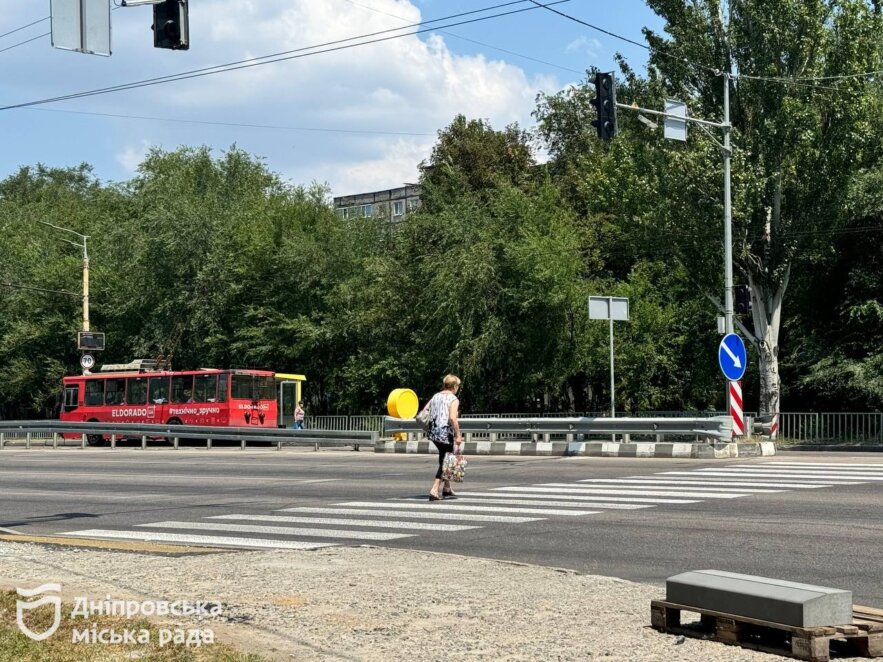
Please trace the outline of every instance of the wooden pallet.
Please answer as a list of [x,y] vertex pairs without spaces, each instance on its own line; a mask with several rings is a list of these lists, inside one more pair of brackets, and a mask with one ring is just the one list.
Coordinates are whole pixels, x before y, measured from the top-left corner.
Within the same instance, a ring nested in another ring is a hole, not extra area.
[[[828,662],[832,652],[838,655],[869,657],[883,657],[883,610],[869,607],[853,606],[853,624],[808,628],[803,628],[709,610],[654,599],[651,603],[651,626],[662,632],[711,639],[719,642],[815,662]],[[680,624],[682,610],[700,614],[700,622],[684,625]]]

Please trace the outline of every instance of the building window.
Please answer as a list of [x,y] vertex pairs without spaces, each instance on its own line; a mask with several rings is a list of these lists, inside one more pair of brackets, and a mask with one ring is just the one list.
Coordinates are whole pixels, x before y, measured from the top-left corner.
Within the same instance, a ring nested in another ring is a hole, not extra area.
[[368,217],[372,216],[373,208],[371,204],[367,204],[360,207],[362,217]]
[[417,210],[420,206],[420,199],[415,197],[408,199],[408,210],[412,212]]
[[405,205],[404,201],[395,201],[393,208],[393,216],[402,216],[404,213],[404,209]]
[[337,209],[337,213],[340,218],[344,219],[348,218],[349,214],[349,209],[344,207],[343,208],[339,208]]

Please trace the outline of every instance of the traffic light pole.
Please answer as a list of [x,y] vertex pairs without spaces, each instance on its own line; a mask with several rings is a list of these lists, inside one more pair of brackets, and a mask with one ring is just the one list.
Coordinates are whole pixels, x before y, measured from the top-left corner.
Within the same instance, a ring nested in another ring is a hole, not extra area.
[[733,301],[733,271],[731,185],[731,156],[732,152],[730,143],[731,127],[729,114],[729,92],[730,80],[728,74],[724,74],[724,104],[722,129],[724,134],[723,153],[724,175],[724,207],[725,261],[725,327],[727,335],[734,332],[733,318],[734,314]]
[[[724,175],[724,270],[725,284],[724,307],[726,333],[734,333],[734,298],[733,275],[732,224],[731,176],[731,133],[729,93],[730,75],[724,73],[724,93],[723,122],[714,122],[688,116],[676,115],[662,111],[657,111],[615,102],[616,107],[624,110],[637,111],[644,114],[663,117],[696,124],[712,138],[722,151]],[[708,130],[707,127],[721,129],[723,133],[723,143],[719,142]]]

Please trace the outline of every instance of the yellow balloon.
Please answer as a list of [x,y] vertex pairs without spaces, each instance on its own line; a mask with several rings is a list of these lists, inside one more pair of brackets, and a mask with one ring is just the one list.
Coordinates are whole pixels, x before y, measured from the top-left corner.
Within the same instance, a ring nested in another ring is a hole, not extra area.
[[419,405],[417,395],[413,390],[404,388],[393,389],[387,400],[388,415],[399,418],[413,418],[417,415]]

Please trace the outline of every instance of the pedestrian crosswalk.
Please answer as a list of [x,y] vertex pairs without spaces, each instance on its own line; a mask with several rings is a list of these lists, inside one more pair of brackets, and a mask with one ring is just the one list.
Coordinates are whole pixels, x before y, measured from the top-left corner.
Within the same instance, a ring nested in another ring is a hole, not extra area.
[[520,525],[547,520],[608,516],[621,517],[653,508],[701,507],[701,503],[722,503],[741,498],[776,498],[793,491],[821,490],[883,482],[883,463],[776,461],[728,465],[609,478],[586,478],[574,481],[499,486],[484,490],[459,490],[457,499],[429,503],[424,497],[404,496],[378,500],[354,500],[319,506],[297,506],[279,509],[270,514],[230,513],[207,516],[197,521],[167,520],[138,524],[128,529],[88,529],[61,533],[71,537],[154,542],[254,549],[313,549],[364,542],[394,544],[405,543],[419,536],[456,533],[466,535],[489,526]]

